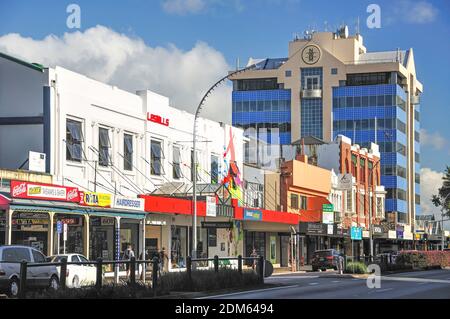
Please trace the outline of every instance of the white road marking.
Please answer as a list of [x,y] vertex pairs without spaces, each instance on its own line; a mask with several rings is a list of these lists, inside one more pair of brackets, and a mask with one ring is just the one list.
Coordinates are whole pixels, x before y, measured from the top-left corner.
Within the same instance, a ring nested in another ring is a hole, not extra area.
[[265,280],[268,280],[285,279],[310,279],[319,278],[319,276],[278,276],[274,277],[270,277]]
[[384,289],[376,289],[375,292],[377,293],[389,291],[395,289],[393,288],[386,288]]
[[336,281],[332,281],[332,283],[340,283],[342,281],[340,281],[334,280]]
[[429,283],[443,283],[450,284],[450,280],[430,279],[422,278],[418,278],[398,277],[387,277],[383,276],[382,275],[381,280],[394,281],[403,281],[410,282]]
[[297,285],[292,285],[290,286],[278,287],[263,289],[252,290],[234,293],[224,294],[211,296],[207,296],[198,298],[195,299],[207,299],[224,297],[237,295],[253,293],[258,292],[262,292],[274,290],[288,289],[289,288],[300,287]]
[[313,283],[309,283],[309,285],[316,285],[320,284],[315,282]]

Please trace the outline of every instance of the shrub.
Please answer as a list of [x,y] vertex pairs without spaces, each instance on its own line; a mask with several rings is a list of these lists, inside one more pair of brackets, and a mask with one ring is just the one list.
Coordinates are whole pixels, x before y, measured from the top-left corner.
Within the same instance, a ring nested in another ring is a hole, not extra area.
[[350,273],[363,274],[367,273],[367,268],[365,264],[361,262],[348,262],[346,266],[345,273]]
[[172,273],[166,273],[161,277],[160,288],[164,291],[206,291],[233,288],[238,288],[242,287],[255,286],[260,283],[258,275],[252,271],[244,271],[240,275],[238,271],[230,269],[220,269],[219,273],[215,273],[214,270],[203,270],[195,271],[191,272],[192,280],[190,281],[186,272]]
[[417,269],[437,268],[446,267],[450,266],[450,251],[401,251],[396,260],[396,264],[402,266],[407,267],[411,267]]

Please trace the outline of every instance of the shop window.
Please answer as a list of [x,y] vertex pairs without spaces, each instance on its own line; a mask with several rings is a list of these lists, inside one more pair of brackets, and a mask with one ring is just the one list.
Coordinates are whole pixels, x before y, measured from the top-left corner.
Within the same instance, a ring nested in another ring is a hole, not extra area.
[[81,122],[72,120],[67,118],[66,125],[66,159],[70,161],[78,162],[82,162],[82,145],[83,139]]
[[208,228],[208,246],[211,247],[217,247],[217,228]]
[[109,136],[109,130],[105,128],[99,128],[99,165],[102,166],[106,167],[110,165],[110,150],[111,146]]
[[124,170],[131,171],[132,171],[133,161],[133,136],[129,134],[124,134]]
[[365,162],[366,162],[365,159],[360,159],[360,183],[365,183],[366,178],[365,169],[365,165],[366,167]]
[[181,168],[181,158],[180,149],[178,146],[174,146],[173,149],[173,161],[172,165],[173,171],[173,178],[175,179],[179,179],[182,177]]
[[160,175],[164,174],[162,162],[163,158],[164,158],[163,155],[161,143],[160,141],[152,140],[151,141],[151,174],[154,175],[160,176]]
[[188,251],[187,244],[187,227],[175,226],[171,226],[171,258],[172,268],[186,268],[186,263],[187,249]]

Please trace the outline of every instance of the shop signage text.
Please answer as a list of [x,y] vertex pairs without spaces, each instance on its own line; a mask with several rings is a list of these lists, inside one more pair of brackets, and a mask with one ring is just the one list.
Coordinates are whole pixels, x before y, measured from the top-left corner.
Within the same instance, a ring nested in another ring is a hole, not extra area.
[[114,201],[113,208],[120,209],[124,209],[140,211],[144,211],[145,201],[144,199],[138,198],[130,198],[119,196],[115,196]]
[[299,224],[299,232],[303,234],[310,235],[326,235],[328,231],[328,228],[326,224],[320,223],[309,223],[311,222],[303,223],[303,222]]
[[206,216],[215,217],[216,217],[217,213],[217,211],[216,198],[213,196],[207,196],[206,199]]
[[233,228],[232,222],[201,222],[202,228],[222,228],[229,229]]
[[252,220],[261,221],[262,219],[262,212],[261,210],[249,209],[244,209],[244,220]]
[[322,222],[326,224],[333,224],[334,222],[334,208],[333,204],[323,204],[322,209]]
[[75,202],[79,202],[80,199],[78,189],[73,187],[69,187],[53,185],[34,183],[19,181],[11,181],[11,196],[14,198],[35,199],[46,200],[64,201]]
[[147,120],[161,125],[168,126],[169,126],[169,119],[165,118],[162,118],[161,116],[154,114],[147,113]]
[[86,206],[107,207],[111,207],[111,194],[98,193],[90,192],[81,192],[80,190],[80,205]]
[[362,240],[362,228],[360,227],[351,227],[351,239],[354,240]]

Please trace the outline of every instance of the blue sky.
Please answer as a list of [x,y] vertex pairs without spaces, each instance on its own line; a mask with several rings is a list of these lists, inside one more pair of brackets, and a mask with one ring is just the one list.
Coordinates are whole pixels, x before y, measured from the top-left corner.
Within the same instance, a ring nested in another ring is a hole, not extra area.
[[[51,33],[61,40],[65,33],[78,31],[66,27],[66,6],[76,2],[81,8],[81,32],[100,25],[132,39],[140,38],[149,48],[164,48],[167,56],[175,52],[180,55],[196,52],[210,62],[218,61],[226,68],[235,65],[236,58],[240,58],[242,65],[250,57],[284,57],[287,53],[287,44],[295,32],[300,34],[310,26],[324,31],[326,22],[330,31],[343,22],[349,25],[350,33],[354,33],[357,17],[361,18],[360,28],[368,51],[375,51],[414,48],[418,77],[424,85],[421,120],[424,130],[422,148],[422,166],[441,172],[450,161],[450,134],[449,123],[450,91],[449,87],[450,79],[450,2],[445,0],[440,1],[424,0],[355,1],[253,0],[163,0],[141,1],[136,0],[120,1],[62,1],[50,0],[32,1],[0,0],[0,37],[16,32],[25,43],[27,37],[39,42]],[[366,9],[371,2],[381,6],[381,29],[368,29],[365,22],[368,16]],[[3,47],[24,57],[35,58],[26,46],[6,46],[8,38],[4,38]],[[153,82],[155,89],[167,93],[167,88]],[[210,82],[221,73],[221,69],[210,75]],[[49,61],[47,56],[41,56],[44,62]],[[210,54],[214,57],[209,60],[205,57]],[[58,56],[57,62],[66,61]],[[206,45],[198,46],[199,40]]]

